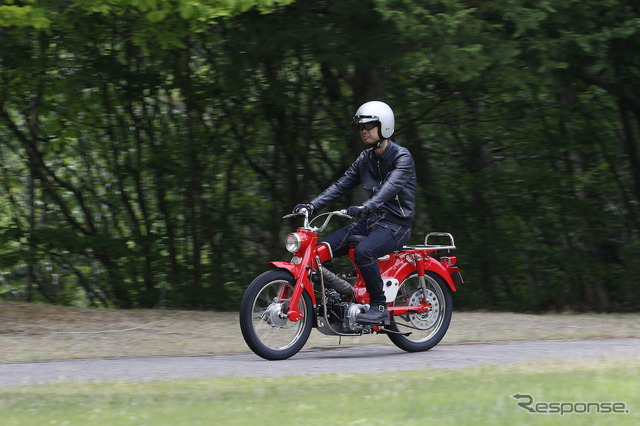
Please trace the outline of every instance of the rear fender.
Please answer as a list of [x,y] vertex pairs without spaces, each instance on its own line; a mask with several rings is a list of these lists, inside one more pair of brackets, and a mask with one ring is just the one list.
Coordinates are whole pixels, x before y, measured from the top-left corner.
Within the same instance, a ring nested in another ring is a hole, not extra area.
[[449,271],[443,264],[432,258],[429,258],[430,262],[426,265],[425,270],[429,270],[434,272],[443,278],[447,283],[451,291],[456,292],[456,287],[454,282]]
[[[429,257],[425,257],[423,262],[425,271],[431,271],[440,276],[445,280],[451,291],[456,291],[456,286],[448,270],[439,262],[433,258]],[[393,268],[393,276],[400,281],[416,270],[416,267],[409,262],[403,262],[404,264],[398,269]],[[383,271],[383,282],[385,282],[385,275]]]

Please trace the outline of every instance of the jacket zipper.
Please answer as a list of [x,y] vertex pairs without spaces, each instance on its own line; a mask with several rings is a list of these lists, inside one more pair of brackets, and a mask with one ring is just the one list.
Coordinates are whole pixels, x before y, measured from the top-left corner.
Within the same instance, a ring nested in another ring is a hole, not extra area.
[[[376,160],[376,165],[378,168],[378,174],[380,177],[380,185],[382,185],[386,179],[386,175],[384,179],[382,179],[382,170],[380,170],[380,160]],[[407,216],[404,211],[404,208],[402,208],[402,204],[400,201],[400,196],[396,194],[396,200],[398,203],[398,207],[403,217],[407,217]]]
[[403,217],[406,217],[406,215],[400,201],[399,196],[400,195],[396,195],[396,197],[395,197],[401,211]]
[[[396,195],[395,198],[398,204],[398,206],[400,210],[403,217],[406,217],[406,215],[399,198],[399,195]],[[379,175],[382,180],[381,179],[380,184],[381,186],[386,179],[386,176],[385,179],[382,179],[382,175],[380,167],[380,161],[376,159],[376,163],[378,170]]]

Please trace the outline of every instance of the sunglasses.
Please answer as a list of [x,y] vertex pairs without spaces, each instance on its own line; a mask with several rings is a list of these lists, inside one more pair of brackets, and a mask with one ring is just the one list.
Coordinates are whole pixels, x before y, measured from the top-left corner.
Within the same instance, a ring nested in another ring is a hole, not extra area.
[[369,131],[378,126],[378,122],[368,122],[366,123],[358,124],[358,130],[360,130],[360,131],[364,129],[368,131]]

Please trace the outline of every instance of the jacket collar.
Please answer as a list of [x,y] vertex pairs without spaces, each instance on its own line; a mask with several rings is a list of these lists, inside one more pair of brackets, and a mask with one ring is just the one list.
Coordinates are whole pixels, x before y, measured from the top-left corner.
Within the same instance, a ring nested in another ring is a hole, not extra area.
[[393,155],[391,153],[396,150],[396,146],[398,146],[390,139],[389,139],[386,147],[382,154],[378,156],[378,155],[374,152],[376,148],[374,147],[369,148],[369,156],[379,158],[383,160],[389,157],[389,155]]

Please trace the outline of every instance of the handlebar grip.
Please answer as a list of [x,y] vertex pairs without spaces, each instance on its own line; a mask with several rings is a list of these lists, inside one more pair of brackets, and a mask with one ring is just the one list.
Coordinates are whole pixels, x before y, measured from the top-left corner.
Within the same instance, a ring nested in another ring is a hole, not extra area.
[[349,219],[354,220],[355,218],[347,214],[347,210],[345,209],[341,209],[343,210],[336,211],[335,214],[341,217]]
[[283,219],[290,218],[296,216],[304,216],[308,215],[309,211],[305,208],[301,208],[298,212],[294,212],[283,216]]

